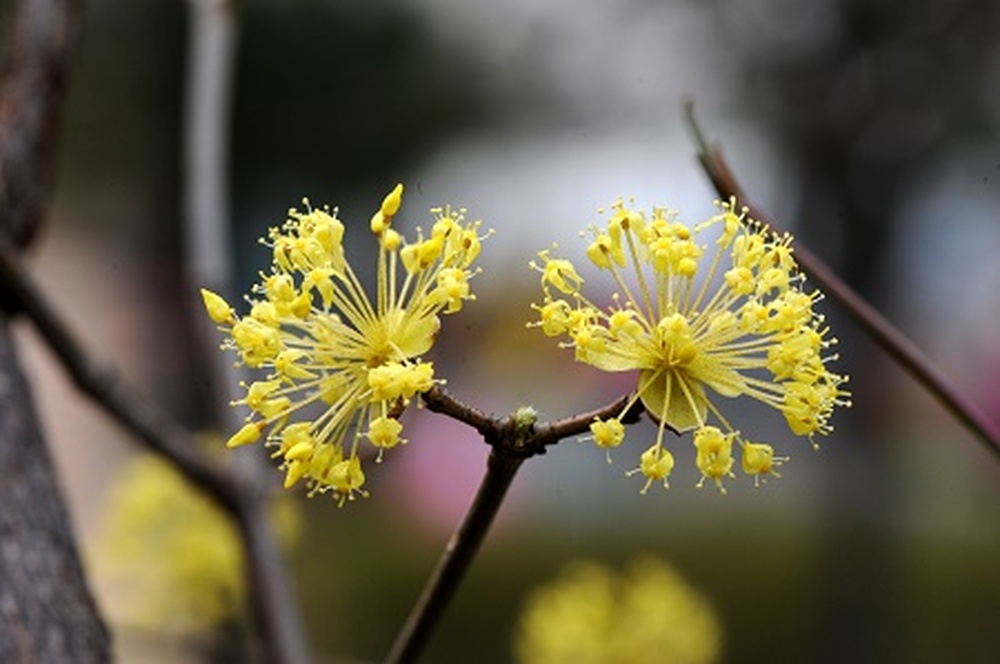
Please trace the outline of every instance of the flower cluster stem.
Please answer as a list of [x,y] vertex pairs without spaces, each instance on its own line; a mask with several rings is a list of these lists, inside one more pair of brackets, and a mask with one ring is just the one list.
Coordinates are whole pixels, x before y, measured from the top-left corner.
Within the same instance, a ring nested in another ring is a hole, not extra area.
[[502,446],[494,445],[488,457],[486,472],[473,503],[443,552],[436,567],[386,659],[387,664],[403,664],[417,661],[429,638],[466,574],[500,508],[518,470],[525,459],[506,451]]

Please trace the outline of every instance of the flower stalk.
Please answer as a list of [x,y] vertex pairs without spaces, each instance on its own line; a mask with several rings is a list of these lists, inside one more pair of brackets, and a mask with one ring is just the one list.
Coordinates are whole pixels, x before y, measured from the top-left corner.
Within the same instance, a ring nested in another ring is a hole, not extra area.
[[515,476],[525,458],[511,453],[506,447],[497,445],[492,448],[487,461],[487,469],[478,491],[466,515],[444,549],[438,563],[385,661],[389,664],[405,664],[417,661],[431,635],[464,578],[502,505]]
[[628,396],[596,410],[553,422],[537,424],[537,414],[532,407],[523,407],[504,419],[489,416],[453,397],[440,387],[435,387],[421,396],[428,410],[449,416],[476,429],[491,447],[485,474],[471,506],[446,546],[438,563],[385,660],[389,664],[403,664],[417,661],[464,578],[501,507],[516,474],[524,461],[532,456],[544,454],[548,446],[566,438],[584,433],[595,419],[612,417],[626,410]]

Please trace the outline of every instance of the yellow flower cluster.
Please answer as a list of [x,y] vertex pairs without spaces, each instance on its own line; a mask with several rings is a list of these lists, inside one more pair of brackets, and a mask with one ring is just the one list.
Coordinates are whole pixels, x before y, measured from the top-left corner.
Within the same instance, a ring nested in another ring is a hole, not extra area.
[[[710,479],[724,492],[722,478],[733,476],[734,446],[742,451],[742,470],[756,479],[772,474],[786,458],[775,456],[771,445],[746,440],[732,427],[706,392],[706,388],[725,398],[746,395],[782,412],[793,434],[810,437],[831,432],[829,419],[835,406],[849,404],[847,392],[840,387],[847,380],[826,367],[837,356],[827,351],[835,342],[814,306],[821,294],[804,290],[804,280],[793,258],[790,235],[778,235],[736,211],[734,202],[720,204],[720,214],[692,228],[661,207],[647,214],[618,201],[612,208],[605,226],[592,226],[586,256],[599,270],[609,273],[616,289],[609,307],[598,306],[582,293],[583,279],[570,261],[543,250],[532,266],[540,272],[544,301],[535,307],[540,319],[533,324],[550,337],[567,337],[562,346],[574,348],[576,359],[605,371],[639,371],[638,385],[632,401],[616,419],[595,421],[591,428],[593,440],[606,450],[618,446],[625,436],[621,418],[638,401],[659,425],[656,441],[641,456],[637,471],[647,478],[643,493],[654,480],[666,483],[675,461],[662,440],[665,428],[681,433],[692,430],[701,482]],[[712,252],[698,239],[710,229],[717,233]]]
[[107,601],[114,619],[127,620],[131,626],[189,633],[217,628],[240,617],[246,592],[242,550],[234,525],[215,505],[188,485],[180,474],[167,463],[153,456],[141,456],[128,464],[109,496],[109,511],[94,560],[99,578],[110,584]]
[[623,571],[613,570],[597,563],[580,561],[572,564],[557,579],[533,592],[522,615],[515,643],[518,659],[523,664],[653,664],[663,662],[682,664],[708,664],[719,659],[721,652],[721,626],[710,604],[669,565],[655,558],[643,558],[633,562]]
[[[206,633],[242,621],[247,591],[244,552],[235,523],[216,505],[189,484],[171,464],[153,455],[142,455],[127,462],[109,491],[107,513],[92,557],[99,583],[106,584],[106,600],[112,619],[128,627],[187,634]],[[298,539],[301,528],[300,516],[293,502],[279,498],[269,506],[269,520],[283,548],[291,548]]]
[[459,312],[466,300],[475,299],[468,286],[481,245],[480,221],[466,222],[464,210],[432,209],[435,220],[427,238],[418,228],[416,241],[408,243],[390,224],[400,208],[403,189],[399,184],[385,198],[369,225],[379,244],[376,295],[372,302],[345,257],[343,245],[344,225],[330,209],[289,210],[289,218],[281,228],[272,228],[264,243],[273,250],[273,265],[252,290],[250,314],[241,318],[219,295],[203,289],[202,294],[209,315],[229,337],[224,346],[236,350],[243,365],[269,370],[265,379],[252,382],[239,402],[252,410],[247,422],[227,443],[231,448],[257,441],[267,430],[267,441],[281,461],[287,489],[304,479],[312,493],[331,491],[341,504],[363,490],[365,477],[357,451],[363,438],[381,452],[404,442],[398,417],[414,396],[427,391],[435,384],[433,364],[419,358],[431,349],[439,328],[439,314]]

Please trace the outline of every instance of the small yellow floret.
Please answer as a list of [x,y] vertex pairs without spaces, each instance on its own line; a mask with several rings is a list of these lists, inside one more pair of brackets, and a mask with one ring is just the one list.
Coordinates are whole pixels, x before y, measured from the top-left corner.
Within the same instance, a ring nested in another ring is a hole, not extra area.
[[624,426],[618,419],[602,420],[597,419],[589,426],[595,442],[598,446],[606,448],[620,445],[624,437]]
[[542,252],[541,256],[545,261],[542,278],[543,285],[551,285],[563,293],[570,294],[577,290],[583,282],[582,277],[578,274],[570,261],[563,259],[553,259],[548,257],[546,252]]
[[305,476],[310,467],[309,462],[302,460],[292,460],[285,465],[286,471],[286,475],[283,484],[283,488],[287,490],[291,489],[295,484]]
[[733,434],[724,434],[717,427],[707,426],[695,431],[693,443],[697,450],[696,459],[696,465],[702,474],[702,479],[697,486],[701,486],[705,479],[712,479],[721,492],[725,494],[725,489],[722,484],[722,478],[726,476],[733,477],[731,470],[734,462],[732,455]]
[[308,461],[312,456],[314,452],[314,445],[312,441],[304,441],[296,444],[289,449],[284,455],[285,459],[291,461]]
[[227,448],[233,448],[252,443],[259,439],[262,433],[261,423],[251,422],[245,425],[227,441]]
[[235,320],[235,312],[221,296],[207,289],[201,288],[201,293],[205,307],[210,318],[216,323],[221,325],[228,324],[232,324]]
[[358,493],[364,496],[368,495],[361,489],[365,481],[365,475],[361,467],[359,457],[353,457],[341,461],[333,466],[329,473],[329,484],[338,496],[338,503],[341,507],[346,500],[354,500],[354,494]]
[[603,420],[597,419],[590,425],[590,429],[594,442],[600,447],[606,449],[606,458],[609,464],[611,463],[610,450],[612,448],[618,447],[624,439],[624,426],[621,421],[617,419]]
[[380,417],[373,420],[369,426],[369,430],[367,435],[372,444],[381,449],[389,449],[401,443],[405,443],[405,440],[401,439],[400,434],[402,430],[402,426],[398,420],[388,417]]
[[400,208],[404,189],[403,183],[398,183],[389,194],[386,195],[382,202],[380,210],[383,215],[388,218],[395,216]]
[[648,479],[639,493],[645,494],[654,481],[662,480],[665,488],[669,488],[668,477],[674,466],[675,462],[671,453],[659,444],[654,444],[641,455],[639,468],[628,471],[627,476],[639,472]]
[[759,483],[761,476],[770,475],[781,477],[773,468],[787,461],[787,457],[775,457],[773,447],[767,444],[746,442],[743,446],[742,455],[742,468],[745,474],[754,476],[756,486]]

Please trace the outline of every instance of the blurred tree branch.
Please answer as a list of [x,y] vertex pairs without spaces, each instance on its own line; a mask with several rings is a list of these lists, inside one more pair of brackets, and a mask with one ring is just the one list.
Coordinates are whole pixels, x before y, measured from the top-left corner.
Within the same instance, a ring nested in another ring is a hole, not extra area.
[[0,280],[5,298],[30,320],[62,364],[79,389],[92,399],[151,450],[167,459],[190,481],[236,520],[246,552],[253,611],[266,661],[282,664],[295,664],[308,661],[296,613],[287,609],[294,606],[266,512],[268,492],[246,477],[240,476],[201,452],[192,435],[157,405],[120,379],[112,369],[96,365],[47,303],[44,297],[22,268],[10,247],[0,245]]
[[66,510],[62,502],[26,384],[14,352],[8,328],[9,313],[28,316],[79,387],[149,447],[175,464],[187,478],[235,518],[246,549],[254,616],[267,662],[295,663],[307,661],[306,648],[266,511],[268,493],[200,453],[189,433],[162,410],[118,379],[115,373],[92,362],[23,269],[16,252],[33,238],[50,199],[58,117],[64,98],[69,55],[82,8],[81,3],[68,0],[24,0],[14,14],[0,89],[0,294],[4,311],[0,318],[0,505],[0,641],[0,661],[99,662],[110,660],[110,639],[87,589]]
[[[234,0],[189,0],[189,39],[187,61],[184,137],[186,262],[188,276],[197,284],[231,296],[234,266],[229,199],[228,166],[231,100],[235,63],[238,1]],[[243,495],[230,512],[239,524],[250,568],[250,595],[268,661],[309,662],[308,649],[298,607],[273,532],[267,520],[267,494],[261,455],[242,455],[235,458],[240,476],[233,488]],[[213,400],[224,409],[216,412],[217,423],[223,430],[235,430],[241,422],[236,411],[228,405],[237,395],[240,375],[226,355],[216,352],[215,327],[200,315],[200,300],[194,287],[190,290],[199,312],[199,340],[204,361],[199,363],[210,375],[219,397]]]
[[[818,257],[799,241],[795,244],[795,256],[802,269],[832,296],[876,344],[940,402],[952,415],[972,433],[996,456],[1000,459],[1000,432],[995,424],[957,389],[951,382],[910,340]],[[735,197],[741,205],[747,206],[749,216],[775,229],[779,228],[767,215],[749,203],[723,156],[720,148],[709,144],[694,115],[693,102],[685,103],[685,113],[697,150],[698,159],[720,197],[724,199]]]

